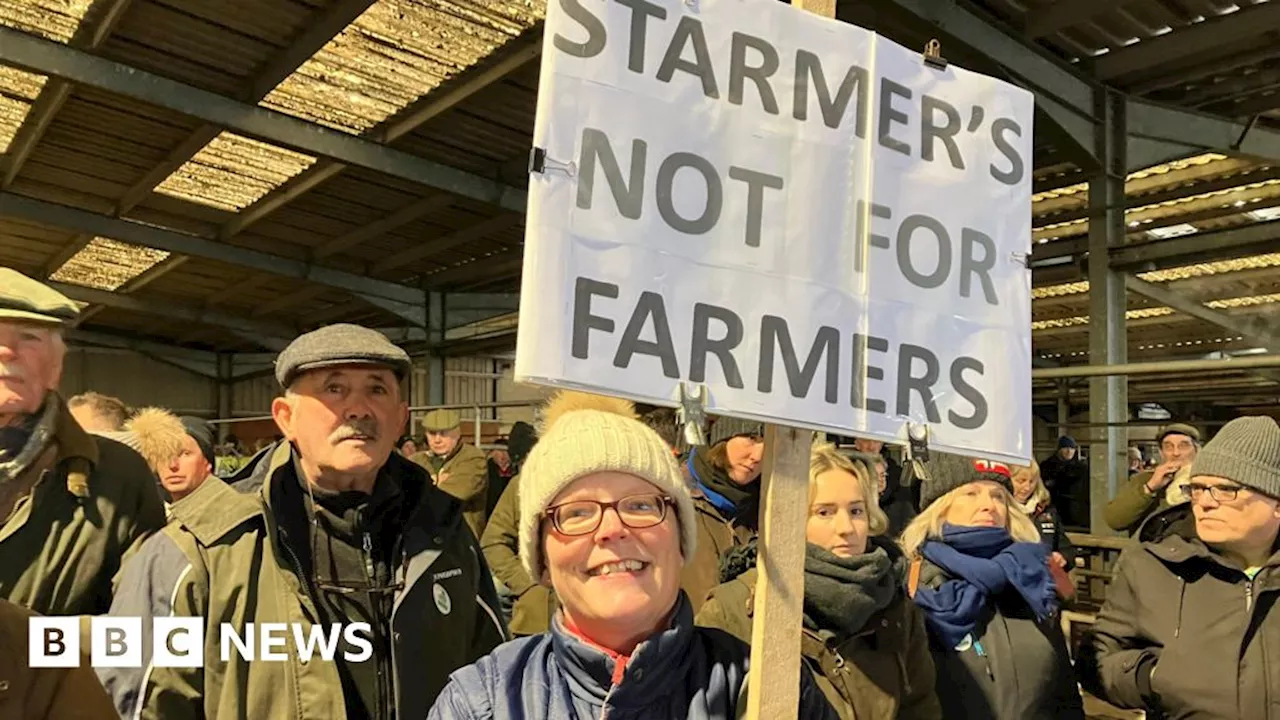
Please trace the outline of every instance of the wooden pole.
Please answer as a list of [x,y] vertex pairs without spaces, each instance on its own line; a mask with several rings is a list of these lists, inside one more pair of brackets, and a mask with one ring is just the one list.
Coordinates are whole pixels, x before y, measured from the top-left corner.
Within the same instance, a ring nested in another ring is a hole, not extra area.
[[808,512],[808,473],[813,432],[768,424],[765,431],[765,452],[762,476],[758,568],[748,685],[747,718],[751,720],[793,720],[798,714],[806,528]]
[[[765,453],[762,476],[758,566],[759,571],[755,598],[746,717],[750,720],[794,720],[798,713],[804,576],[805,534],[808,512],[808,487],[809,461],[813,432],[768,424],[765,433]],[[835,0],[792,0],[792,6],[829,18],[836,16]]]

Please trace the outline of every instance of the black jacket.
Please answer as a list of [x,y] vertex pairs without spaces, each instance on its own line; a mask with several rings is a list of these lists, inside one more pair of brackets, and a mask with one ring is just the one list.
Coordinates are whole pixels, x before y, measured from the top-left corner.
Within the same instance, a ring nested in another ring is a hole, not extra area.
[[[1040,623],[1016,591],[1011,590],[990,600],[975,632],[979,641],[964,651],[940,646],[931,633],[930,646],[937,672],[935,688],[945,717],[960,720],[1084,720],[1083,706],[1065,639],[1055,617]],[[949,578],[944,571],[925,560],[920,573],[920,585],[935,588]]]

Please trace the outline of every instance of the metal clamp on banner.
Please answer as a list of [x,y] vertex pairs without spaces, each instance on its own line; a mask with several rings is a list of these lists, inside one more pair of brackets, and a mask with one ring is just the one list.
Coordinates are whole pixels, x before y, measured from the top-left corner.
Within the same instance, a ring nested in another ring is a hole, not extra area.
[[678,401],[677,418],[683,429],[684,437],[687,443],[692,446],[703,446],[707,442],[704,429],[707,424],[706,402],[708,393],[705,385],[697,385],[697,394],[690,394],[686,385],[683,381],[678,387]]
[[946,70],[949,61],[942,57],[940,50],[941,46],[939,41],[935,37],[927,43],[922,55],[923,63],[937,70]]
[[572,162],[562,162],[549,157],[544,148],[534,147],[531,151],[529,162],[529,173],[545,174],[552,171],[561,172],[570,177],[576,176],[576,164]]
[[929,439],[929,428],[927,424],[920,424],[908,422],[907,427],[908,449],[908,456],[911,460],[928,461],[929,457],[928,443]]

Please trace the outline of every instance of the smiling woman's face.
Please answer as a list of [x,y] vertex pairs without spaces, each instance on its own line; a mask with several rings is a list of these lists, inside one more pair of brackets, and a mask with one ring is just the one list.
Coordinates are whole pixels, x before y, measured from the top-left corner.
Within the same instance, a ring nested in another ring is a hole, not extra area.
[[[606,509],[595,532],[570,537],[557,531],[549,520],[543,520],[542,529],[547,575],[570,623],[593,641],[620,652],[630,652],[627,646],[661,628],[678,599],[682,559],[680,547],[680,532],[675,508],[668,507],[662,523],[642,529],[625,526],[616,510]],[[608,503],[640,495],[662,496],[658,487],[634,475],[616,472],[600,472],[582,477],[565,488],[549,506],[553,507],[584,500]]]

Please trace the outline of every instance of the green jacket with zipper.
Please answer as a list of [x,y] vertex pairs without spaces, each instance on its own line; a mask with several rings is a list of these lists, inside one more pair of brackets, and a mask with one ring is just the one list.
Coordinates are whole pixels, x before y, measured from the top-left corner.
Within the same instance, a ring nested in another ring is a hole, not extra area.
[[[256,720],[316,720],[345,717],[345,704],[337,663],[314,656],[305,662],[288,641],[285,662],[247,661],[228,644],[229,660],[222,661],[218,626],[227,622],[243,635],[248,623],[297,623],[306,635],[319,616],[310,584],[300,577],[298,554],[285,526],[292,512],[277,499],[283,483],[295,483],[291,445],[283,442],[260,456],[251,476],[233,486],[211,477],[192,494],[173,505],[170,525],[148,542],[127,568],[112,615],[142,616],[145,628],[153,617],[176,616],[203,617],[205,638],[203,668],[100,669],[99,674],[123,717],[164,720],[252,718]],[[398,550],[397,590],[390,622],[393,704],[398,718],[424,717],[452,672],[478,659],[507,639],[491,577],[474,539],[464,523],[459,502],[433,487],[423,469],[393,453],[381,472],[395,474],[407,497],[418,498]],[[293,531],[305,537],[306,527]]]
[[52,434],[44,450],[26,469],[10,480],[18,494],[13,508],[0,508],[0,597],[46,615],[89,615],[105,613],[110,606],[114,580],[123,560],[165,524],[164,508],[154,476],[139,454],[118,442],[89,434],[78,425],[60,398],[51,393],[47,402],[56,402]]

